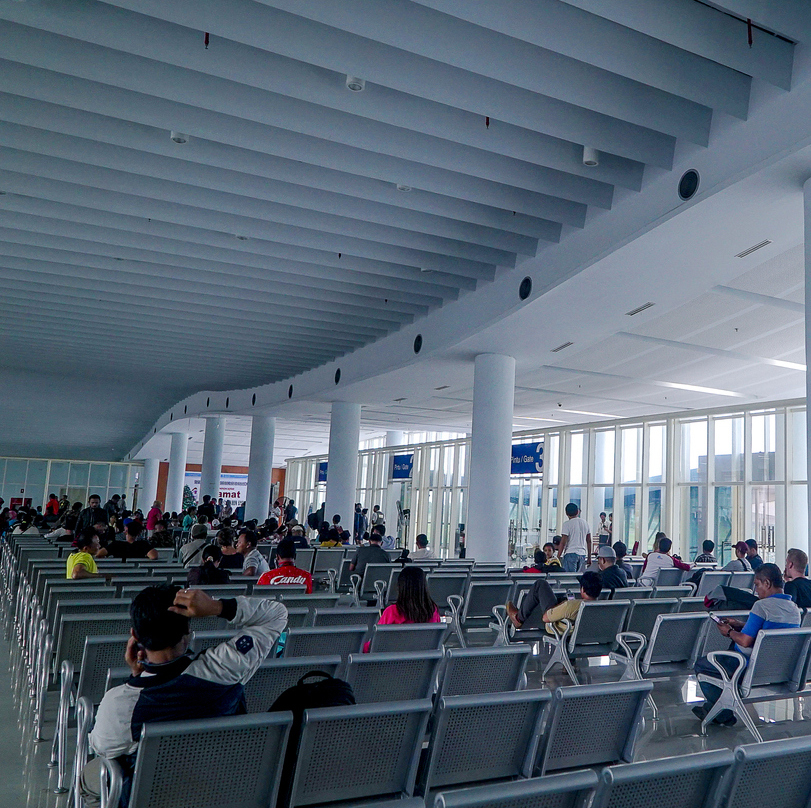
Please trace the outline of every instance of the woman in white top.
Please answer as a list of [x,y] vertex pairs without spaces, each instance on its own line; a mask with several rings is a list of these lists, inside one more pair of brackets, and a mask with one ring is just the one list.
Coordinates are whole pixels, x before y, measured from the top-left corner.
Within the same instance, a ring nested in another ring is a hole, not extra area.
[[723,568],[725,571],[738,572],[752,572],[751,566],[747,559],[747,544],[742,541],[737,543],[734,547],[736,558],[732,560]]

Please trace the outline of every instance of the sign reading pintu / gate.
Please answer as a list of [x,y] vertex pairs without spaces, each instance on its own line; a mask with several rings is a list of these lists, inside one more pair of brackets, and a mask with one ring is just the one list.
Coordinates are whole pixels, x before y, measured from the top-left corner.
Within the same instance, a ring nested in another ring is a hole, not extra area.
[[511,451],[511,474],[515,475],[526,474],[535,474],[540,473],[543,469],[543,442],[536,442],[525,444],[513,445]]
[[407,479],[411,478],[413,466],[414,455],[413,454],[394,455],[392,459],[393,461],[391,479]]

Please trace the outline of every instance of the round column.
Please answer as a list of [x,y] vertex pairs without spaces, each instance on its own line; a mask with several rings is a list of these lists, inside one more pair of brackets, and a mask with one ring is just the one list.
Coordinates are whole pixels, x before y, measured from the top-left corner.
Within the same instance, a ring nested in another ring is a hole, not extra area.
[[356,493],[360,420],[360,404],[346,402],[333,402],[331,413],[326,498],[325,520],[331,523],[332,515],[340,514],[343,527],[351,532],[352,528]]
[[[811,303],[808,291],[811,287],[811,179],[807,179],[803,186],[804,196],[804,230],[805,252],[805,281],[806,295],[805,318],[806,352],[808,367],[806,373],[806,386],[807,394],[806,403],[810,400],[811,392],[811,362],[807,359],[811,357]],[[791,545],[802,549],[807,553],[811,550],[809,546],[808,529],[811,513],[811,476],[807,476],[807,498],[808,506],[804,524],[793,524]],[[806,418],[807,448],[807,475],[811,470],[811,416],[809,416],[807,405]],[[802,521],[801,516],[794,521]]]
[[156,458],[148,458],[144,460],[144,468],[141,475],[138,493],[137,506],[146,515],[156,498],[157,494],[158,480],[160,460]]
[[493,354],[482,354],[475,358],[468,509],[466,527],[467,557],[482,561],[507,563],[510,498],[510,482],[513,410],[515,377],[515,361],[513,357]]
[[206,423],[201,472],[201,482],[199,496],[200,502],[205,494],[216,500],[219,495],[225,427],[225,418],[221,416],[206,418]]
[[256,519],[260,524],[267,519],[269,511],[269,502],[272,482],[273,459],[275,435],[275,418],[268,416],[253,416],[252,423],[249,462],[249,471],[246,497],[245,520]]
[[168,475],[167,481],[165,511],[181,513],[183,505],[183,494],[187,461],[188,435],[184,432],[172,433]]

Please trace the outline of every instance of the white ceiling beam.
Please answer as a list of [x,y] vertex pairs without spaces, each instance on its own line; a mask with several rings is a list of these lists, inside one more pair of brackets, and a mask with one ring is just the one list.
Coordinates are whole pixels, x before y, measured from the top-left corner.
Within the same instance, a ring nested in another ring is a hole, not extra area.
[[233,263],[264,267],[268,261],[310,264],[314,267],[402,279],[412,282],[415,288],[456,294],[457,289],[476,289],[477,282],[475,278],[441,272],[424,272],[415,267],[345,255],[340,258],[333,252],[296,247],[260,239],[238,240],[230,233],[147,219],[88,207],[8,192],[0,196],[0,210],[18,213],[17,225],[22,227],[33,226],[36,217],[44,217],[56,222],[49,231],[71,234],[86,234],[88,238],[101,238],[103,242],[115,245],[143,244],[143,236],[154,246],[161,246],[176,254],[206,257],[218,257]]
[[534,256],[537,250],[537,240],[525,236],[457,222],[355,199],[346,194],[336,195],[284,182],[269,181],[246,166],[242,170],[211,167],[167,156],[156,155],[82,138],[60,134],[29,126],[0,121],[0,145],[104,168],[117,169],[124,167],[130,173],[171,181],[279,204],[292,209],[287,215],[292,217],[297,208],[306,211],[306,219],[316,226],[319,220],[312,220],[312,213],[330,215],[370,225],[414,231],[424,235],[456,240],[504,251]]
[[[255,121],[277,127],[280,137],[303,135],[328,140],[339,147],[339,160],[330,167],[346,170],[344,149],[359,148],[365,155],[376,153],[390,166],[404,160],[397,182],[431,190],[430,175],[446,178],[446,184],[455,178],[459,183],[472,188],[493,186],[513,188],[516,196],[538,197],[538,202],[548,204],[556,214],[548,217],[556,221],[569,210],[577,210],[581,203],[553,196],[550,192],[558,185],[560,195],[576,184],[580,193],[589,181],[534,166],[518,165],[504,157],[504,168],[511,168],[498,176],[498,180],[473,175],[478,164],[484,165],[491,159],[484,153],[477,160],[462,160],[451,142],[434,139],[421,150],[414,151],[414,137],[410,134],[351,116],[237,84],[71,40],[7,22],[0,22],[0,49],[5,57],[20,63],[106,84],[120,91],[127,90],[185,105],[197,104],[198,108]],[[175,108],[175,118],[183,118],[183,127],[193,136],[196,130],[187,123],[187,117]],[[603,208],[610,203],[610,187],[603,185],[601,198]],[[433,153],[454,168],[431,165]],[[393,153],[398,142],[412,159]],[[601,186],[592,184],[595,194]]]
[[[577,60],[551,49],[538,47],[532,44],[436,11],[425,6],[398,0],[349,0],[340,4],[327,0],[308,0],[307,4],[292,0],[259,0],[264,4],[340,30],[374,43],[376,55],[382,56],[386,53],[379,45],[391,46],[389,61],[402,58],[403,53],[412,54],[455,69],[583,108],[705,145],[712,113],[710,107]],[[731,86],[725,111],[745,118],[747,104],[735,104],[735,92]]]
[[[33,281],[39,300],[47,301],[60,311],[59,319],[36,319],[36,301],[31,300],[30,290],[26,299],[24,281],[16,280],[12,272],[5,272],[5,281],[9,302],[16,301],[13,307],[0,300],[0,307],[6,308],[9,328],[17,312],[24,313],[23,324],[37,333],[55,335],[63,344],[67,335],[72,340],[91,332],[99,339],[104,332],[96,329],[109,329],[109,319],[122,324],[126,330],[110,336],[109,342],[120,341],[127,351],[137,354],[140,343],[155,343],[168,353],[185,351],[190,340],[224,342],[231,346],[231,354],[239,372],[249,371],[253,379],[267,367],[252,368],[249,363],[261,360],[266,365],[270,362],[286,366],[289,360],[303,364],[324,361],[324,352],[332,353],[334,358],[352,349],[352,340],[334,336],[322,338],[321,352],[283,341],[291,335],[279,327],[262,330],[254,324],[257,320],[247,314],[243,317],[232,315],[229,322],[218,329],[192,331],[192,317],[163,305],[152,306],[135,300],[129,305],[120,305],[113,301],[106,301],[103,317],[96,302],[72,288],[62,288],[56,293],[52,282]],[[166,320],[146,332],[143,328],[144,317],[157,311],[165,312]],[[251,333],[234,332],[234,327],[251,324]],[[242,383],[237,375],[234,384]]]
[[[493,267],[481,262],[419,250],[392,246],[344,235],[334,236],[307,229],[277,224],[251,216],[228,213],[224,210],[208,210],[188,204],[189,196],[176,189],[163,200],[147,195],[142,196],[85,185],[90,172],[79,165],[37,158],[7,149],[0,152],[0,185],[9,192],[43,197],[49,199],[154,219],[277,241],[305,248],[314,248],[341,254],[354,254],[365,258],[407,263],[412,266],[443,271],[481,278],[493,278]],[[140,187],[144,184],[131,174],[132,181]],[[106,182],[111,187],[116,187],[108,175]],[[105,184],[96,177],[100,185]]]
[[237,228],[232,232],[239,233],[237,217],[262,222],[267,233],[284,242],[376,257],[409,262],[419,267],[440,268],[444,261],[469,261],[484,265],[514,266],[516,257],[514,253],[452,239],[429,236],[397,228],[375,225],[332,214],[324,214],[251,197],[247,188],[236,188],[231,192],[193,186],[174,180],[145,176],[138,171],[138,165],[128,166],[126,170],[102,167],[63,157],[56,157],[10,146],[12,142],[23,147],[25,137],[14,137],[0,122],[0,145],[6,146],[0,153],[0,167],[103,191],[121,192],[150,200],[148,206],[154,205],[157,212],[168,203],[199,211],[211,221],[223,214],[221,229],[228,220]]
[[[7,227],[0,227],[0,242],[61,250],[79,255],[135,262],[136,267],[142,263],[204,271],[220,278],[220,283],[226,282],[234,276],[236,266],[247,272],[246,277],[258,277],[266,280],[279,272],[284,280],[309,290],[315,282],[321,288],[337,293],[345,291],[360,295],[369,295],[369,289],[377,289],[376,300],[383,296],[395,300],[406,300],[428,308],[441,306],[444,298],[415,291],[413,282],[401,279],[344,272],[330,268],[328,279],[326,269],[302,263],[275,261],[272,266],[267,261],[258,267],[247,262],[212,260],[211,256],[205,259],[144,249],[132,238],[133,247],[115,246],[95,240],[79,238],[75,228],[70,236],[53,234],[42,229],[49,223],[40,217],[26,217],[37,222],[26,222],[13,213],[4,213],[1,222]],[[13,226],[17,223],[24,225],[17,230]],[[156,247],[152,241],[149,247]]]
[[750,81],[748,76],[712,60],[582,10],[559,0],[488,0],[484,3],[465,0],[415,0],[420,4],[479,26],[560,54],[709,107],[745,118],[748,109]]
[[593,184],[595,180],[639,189],[639,164],[609,156],[596,168],[585,167],[564,141],[522,128],[504,124],[496,131],[484,130],[480,116],[378,85],[374,88],[375,103],[370,105],[344,89],[342,75],[234,41],[219,39],[217,49],[201,49],[198,26],[186,27],[99,3],[88,3],[71,9],[69,14],[54,6],[31,13],[32,9],[7,9],[4,16],[10,20],[42,27],[55,33],[178,67],[221,78],[365,119],[367,128],[372,121],[391,125],[388,138],[398,140],[402,131],[409,131],[412,144],[420,154],[426,154],[429,140],[421,141],[421,134],[443,139],[461,148],[469,146],[496,156],[510,157],[578,176]]
[[468,216],[471,210],[489,218],[481,223],[500,222],[517,212],[516,219],[544,218],[582,227],[585,220],[585,206],[574,203],[561,204],[559,200],[452,172],[438,171],[415,160],[402,160],[332,142],[328,139],[294,133],[279,127],[245,119],[110,86],[7,60],[0,60],[4,90],[18,97],[27,97],[62,106],[66,98],[78,110],[162,129],[165,137],[180,121],[192,135],[301,163],[304,173],[311,164],[336,175],[340,181],[348,174],[384,183],[387,190],[404,181],[421,191],[410,198],[419,199],[425,191],[431,196],[425,204],[437,203],[443,215],[452,216],[457,209]]
[[[341,73],[351,73],[387,87],[449,105],[576,143],[589,143],[600,150],[626,158],[667,168],[671,165],[675,137],[607,115],[589,110],[427,59],[266,6],[260,13],[256,4],[240,0],[209,0],[205,3],[176,0],[170,5],[174,21],[193,29],[203,29],[220,36]],[[152,0],[127,1],[114,4],[154,16],[165,14],[168,5]],[[298,13],[309,14],[310,4],[301,4]],[[693,136],[700,140],[705,136],[699,131]]]
[[746,24],[695,0],[669,0],[657,3],[653,9],[650,0],[565,0],[568,4],[613,21],[621,25],[763,80],[785,90],[790,89],[793,63],[793,46],[789,43],[769,36],[757,37],[757,47],[749,48]]
[[[794,41],[799,41],[809,45],[811,41],[811,9],[805,0],[708,0],[711,5],[735,15],[743,20],[752,19],[754,24]],[[761,47],[760,32],[754,31],[753,40],[758,39],[757,46]],[[767,40],[774,39],[765,33]]]
[[136,295],[145,288],[148,296],[150,288],[177,293],[180,298],[187,289],[193,288],[203,304],[210,298],[214,301],[222,299],[222,287],[226,285],[237,293],[245,293],[244,308],[261,312],[278,305],[297,306],[302,296],[307,296],[320,311],[331,311],[339,315],[356,313],[374,321],[376,314],[382,322],[389,318],[401,322],[411,322],[414,317],[427,313],[428,307],[403,299],[398,295],[379,292],[375,295],[353,293],[347,289],[341,291],[325,288],[320,283],[294,284],[260,271],[241,273],[237,276],[174,265],[168,273],[166,265],[118,258],[108,258],[39,246],[21,245],[0,240],[0,256],[64,267],[65,273],[99,282],[99,289],[107,289],[112,292],[117,284],[128,287],[128,292]]

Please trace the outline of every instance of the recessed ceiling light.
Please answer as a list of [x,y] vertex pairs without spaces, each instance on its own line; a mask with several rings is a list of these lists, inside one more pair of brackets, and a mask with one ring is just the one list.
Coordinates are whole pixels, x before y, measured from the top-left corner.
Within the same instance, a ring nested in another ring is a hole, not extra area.
[[661,386],[695,392],[700,392],[728,397],[745,398],[746,396],[737,392],[714,388],[687,384],[668,382],[658,382]]
[[396,186],[396,190],[400,192],[410,192],[412,191],[412,187],[404,184],[397,184]]
[[188,135],[175,130],[170,131],[170,137],[173,142],[179,145],[183,145],[188,143],[189,137]]
[[353,92],[362,92],[365,88],[365,79],[348,74],[346,76],[345,84],[348,89]]
[[607,418],[616,419],[620,417],[616,415],[597,412],[589,411],[584,411],[565,409],[562,408],[558,411],[573,414],[592,416],[603,417]]

